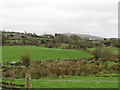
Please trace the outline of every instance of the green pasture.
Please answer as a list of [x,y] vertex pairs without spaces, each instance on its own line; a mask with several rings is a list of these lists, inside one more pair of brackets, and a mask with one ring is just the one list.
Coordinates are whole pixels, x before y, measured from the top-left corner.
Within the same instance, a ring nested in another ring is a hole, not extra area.
[[[32,79],[32,88],[118,88],[118,78],[116,77],[102,77],[86,76],[73,76],[75,77],[61,78],[48,78],[36,79]],[[19,79],[21,80],[16,80],[11,83],[20,84],[26,85],[25,84],[25,80],[23,79]],[[51,80],[53,81],[50,81]]]
[[[118,48],[116,47],[100,47],[103,48],[107,48],[111,50],[118,50]],[[95,50],[97,48],[88,48],[88,50]]]
[[[115,53],[119,53],[119,51],[120,53],[119,48],[115,47],[102,47],[100,48],[105,48],[109,49]],[[92,51],[96,49],[97,48],[88,48],[88,50]]]
[[22,56],[25,52],[29,52],[32,60],[40,60],[55,59],[74,58],[88,58],[94,56],[89,53],[84,52],[79,50],[73,50],[63,49],[59,49],[47,48],[36,46],[1,46],[2,48],[2,60],[3,62],[12,61],[16,61],[20,60],[21,54]]
[[23,40],[6,40],[6,42],[23,42]]

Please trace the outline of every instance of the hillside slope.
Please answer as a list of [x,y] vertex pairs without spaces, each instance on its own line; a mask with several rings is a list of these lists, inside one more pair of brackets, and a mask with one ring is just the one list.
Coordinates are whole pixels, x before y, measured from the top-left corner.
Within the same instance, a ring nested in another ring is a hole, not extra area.
[[64,35],[71,36],[72,35],[76,35],[82,38],[88,38],[94,40],[103,40],[105,38],[96,36],[86,34],[82,34],[72,33],[61,33]]

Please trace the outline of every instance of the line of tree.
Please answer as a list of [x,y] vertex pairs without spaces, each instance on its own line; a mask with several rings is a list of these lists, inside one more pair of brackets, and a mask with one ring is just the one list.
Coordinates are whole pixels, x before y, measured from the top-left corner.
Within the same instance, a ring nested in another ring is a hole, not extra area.
[[55,35],[50,34],[38,35],[34,33],[33,34],[31,33],[27,33],[23,34],[22,32],[22,36],[18,36],[21,34],[19,33],[18,33],[15,35],[20,37],[16,38],[18,37],[14,37],[14,35],[12,34],[5,36],[6,35],[2,34],[2,45],[31,45],[44,46],[50,48],[57,48],[72,49],[80,49],[93,48],[105,46],[112,46],[119,47],[118,40],[117,38],[112,38],[108,39],[104,38],[104,40],[91,40],[88,38],[82,38],[76,35],[66,36],[68,35],[59,34],[55,33]]

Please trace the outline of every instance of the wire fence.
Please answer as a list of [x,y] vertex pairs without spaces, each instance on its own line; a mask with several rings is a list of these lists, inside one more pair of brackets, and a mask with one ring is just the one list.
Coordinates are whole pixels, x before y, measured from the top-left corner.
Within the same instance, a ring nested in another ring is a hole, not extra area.
[[[32,81],[46,81],[55,82],[53,81],[57,82],[55,81],[61,82],[59,81],[64,82],[120,82],[119,80],[117,81],[104,81],[100,80],[102,81],[95,80],[91,81],[87,80],[57,80],[53,79],[55,80],[50,79],[52,80],[39,79],[32,79]],[[3,79],[6,80],[26,80],[24,79],[20,79],[8,78]]]

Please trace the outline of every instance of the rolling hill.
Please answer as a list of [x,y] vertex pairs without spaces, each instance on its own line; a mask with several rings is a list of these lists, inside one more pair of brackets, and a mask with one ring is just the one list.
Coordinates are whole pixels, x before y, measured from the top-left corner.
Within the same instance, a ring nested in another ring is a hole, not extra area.
[[96,36],[86,34],[82,34],[72,33],[63,33],[61,34],[69,36],[74,35],[78,36],[82,38],[88,38],[92,40],[103,40],[105,38]]

